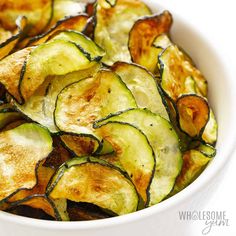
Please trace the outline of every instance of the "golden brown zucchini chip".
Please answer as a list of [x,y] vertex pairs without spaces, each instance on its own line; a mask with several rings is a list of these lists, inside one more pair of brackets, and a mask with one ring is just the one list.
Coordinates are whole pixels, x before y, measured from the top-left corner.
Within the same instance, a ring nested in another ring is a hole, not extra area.
[[74,134],[67,134],[65,133],[60,136],[61,139],[64,144],[69,150],[73,152],[73,154],[79,157],[83,156],[87,156],[92,154],[97,151],[101,148],[98,143],[96,139],[95,139],[90,136],[82,136]]
[[36,91],[33,96],[29,98],[29,100],[22,105],[17,104],[19,103],[14,103],[18,110],[19,110],[25,115],[34,121],[36,121],[50,130],[50,132],[55,133],[59,132],[58,128],[54,125],[54,112],[56,104],[56,100],[58,95],[63,88],[70,84],[93,75],[98,71],[100,67],[100,63],[95,63],[94,66],[89,68],[90,69],[81,70],[64,75],[60,76],[49,76],[43,83]]
[[[94,38],[96,43],[98,43],[101,47],[105,49],[106,55],[103,59],[103,63],[110,65],[117,61],[123,61],[130,62],[131,60],[128,48],[128,44],[129,32],[132,26],[137,19],[141,16],[150,15],[151,13],[147,6],[139,0],[117,0],[116,4],[112,7],[107,3],[108,7],[104,7],[98,2],[96,12],[96,22],[95,33]],[[103,3],[106,1],[102,1]]]
[[101,70],[93,77],[89,77],[69,85],[62,90],[58,95],[54,114],[55,116],[55,123],[60,130],[71,133],[90,135],[98,140],[101,139],[94,133],[93,124],[95,120],[105,117],[111,113],[113,113],[130,108],[136,108],[136,103],[134,97],[130,91],[119,77],[113,72],[106,70]]
[[14,30],[15,26],[15,21],[19,15],[26,16],[27,20],[28,35],[32,36],[40,33],[46,28],[50,21],[52,16],[53,10],[53,0],[33,0],[35,1],[29,0],[1,0],[0,3],[0,25],[1,25],[6,29],[10,30]]
[[152,112],[158,114],[164,118],[169,120],[168,114],[166,108],[165,100],[163,98],[163,94],[161,90],[157,84],[152,74],[150,73],[144,68],[138,65],[124,62],[117,62],[112,66],[112,70],[120,76],[122,80],[126,85],[132,93],[134,97],[139,108],[147,108]]
[[51,168],[43,166],[44,162],[45,161],[41,161],[36,171],[36,175],[37,181],[36,185],[31,189],[24,189],[19,191],[8,199],[7,202],[12,203],[20,202],[27,198],[28,198],[34,195],[41,195],[45,194],[46,190],[46,188],[49,182],[55,171]]
[[23,33],[24,30],[26,26],[27,20],[25,17],[21,17],[21,16],[16,19],[16,23],[17,29],[16,29],[12,32],[7,31],[3,32],[2,33],[0,28],[0,60],[9,54],[15,47]]
[[37,184],[31,189],[20,190],[15,194],[7,200],[11,207],[19,206],[20,205],[24,205],[29,206],[36,209],[40,209],[55,219],[61,219],[58,211],[53,201],[46,197],[45,192],[46,194],[46,189],[49,182],[55,171],[51,168],[43,166],[44,162],[45,161],[42,161],[36,171],[37,180]]
[[164,11],[161,15],[155,15],[142,18],[136,21],[131,30],[129,36],[129,50],[131,55],[132,61],[145,67],[152,72],[156,72],[155,71],[157,64],[157,58],[160,51],[156,48],[152,46],[154,41],[156,37],[164,33],[169,33],[172,23],[172,16],[168,11]]
[[181,130],[188,134],[191,137],[201,137],[203,131],[209,119],[209,117],[210,113],[208,104],[206,100],[202,97],[195,95],[190,95],[184,95],[178,98],[176,102],[177,109],[178,113],[178,120]]
[[190,62],[183,53],[179,50],[177,46],[173,45],[167,47],[159,57],[159,62],[161,70],[161,85],[163,89],[169,97],[175,101],[183,94],[192,93],[196,93],[199,95],[206,97],[207,95],[207,82],[199,70],[193,65]]
[[[181,170],[182,164],[182,155],[179,148],[179,138],[170,123],[159,115],[153,113],[146,109],[142,109],[133,109],[115,114],[96,122],[95,125],[97,127],[112,121],[121,122],[125,122],[130,124],[136,127],[142,131],[147,138],[154,152],[156,164],[154,173],[150,187],[149,192],[150,200],[148,206],[156,204],[162,200],[167,196],[172,189],[176,178]],[[104,156],[98,157],[104,159],[113,164],[113,165],[117,165],[117,157],[108,156],[102,157]],[[138,142],[134,136],[131,137],[135,141],[135,145],[141,148],[141,146]],[[124,138],[126,133],[120,132]],[[130,158],[127,153],[127,159],[131,159]],[[137,159],[137,155],[131,154],[129,154],[136,156]],[[128,147],[128,140],[127,145]]]
[[171,193],[170,194],[171,196],[175,194],[183,189],[193,182],[202,172],[210,161],[211,159],[199,151],[193,149],[193,150],[188,151],[183,154],[183,166],[179,176],[177,177],[175,185]]
[[29,54],[33,49],[33,47],[30,47],[16,52],[8,56],[0,61],[0,83],[4,85],[6,89],[19,103],[23,101],[22,100],[19,91],[20,75],[26,59]]
[[144,133],[138,128],[130,124],[122,122],[110,121],[98,127],[97,131],[100,136],[111,144],[115,152],[115,159],[119,158],[118,159],[120,163],[123,168],[128,174],[135,186],[138,192],[142,198],[145,204],[148,205],[150,200],[149,192],[155,169],[155,155],[149,141]]
[[84,202],[91,203],[100,207],[111,211],[118,215],[122,215],[136,211],[138,204],[138,196],[132,182],[128,179],[117,169],[105,162],[91,157],[86,158],[75,158],[68,162],[59,169],[48,188],[48,195],[53,199],[59,199],[64,198],[76,202]]
[[25,124],[21,125],[16,128],[0,133],[0,150],[1,154],[0,161],[0,202],[8,198],[14,193],[22,189],[30,189],[35,186],[37,182],[35,170],[37,165],[39,161],[45,159],[52,150],[52,140],[50,135],[48,131],[39,126],[35,124],[31,123],[32,124]]
[[84,30],[87,24],[88,19],[89,19],[88,15],[84,14],[81,14],[79,15],[67,17],[63,19],[58,21],[54,26],[46,32],[33,38],[29,41],[29,45],[37,45],[41,44],[45,42],[53,35],[60,32],[60,31],[69,30],[73,30],[81,32]]

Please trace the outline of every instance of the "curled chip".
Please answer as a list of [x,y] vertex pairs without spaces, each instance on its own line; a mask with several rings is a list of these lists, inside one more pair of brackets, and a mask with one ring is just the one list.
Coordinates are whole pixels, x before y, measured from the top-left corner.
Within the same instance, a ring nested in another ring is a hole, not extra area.
[[194,137],[198,137],[202,135],[203,130],[208,122],[210,113],[209,112],[209,107],[207,101],[203,98],[199,96],[195,95],[183,95],[176,102],[178,114],[178,120],[181,130],[188,134],[189,136]]
[[136,21],[131,30],[129,36],[129,44],[128,42],[129,50],[131,55],[132,61],[145,67],[152,72],[154,72],[157,65],[157,59],[159,50],[152,46],[154,41],[156,37],[164,33],[169,33],[172,23],[172,16],[168,11],[164,11],[161,15],[155,15],[144,17]]

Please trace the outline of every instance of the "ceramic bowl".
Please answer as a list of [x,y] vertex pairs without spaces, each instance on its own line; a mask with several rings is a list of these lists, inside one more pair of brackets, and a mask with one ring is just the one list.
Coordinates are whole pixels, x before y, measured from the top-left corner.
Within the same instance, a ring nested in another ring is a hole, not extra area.
[[183,231],[180,227],[176,227],[176,221],[179,209],[191,209],[191,206],[202,205],[205,200],[214,192],[214,181],[227,162],[232,154],[236,138],[234,126],[236,119],[236,114],[234,106],[236,88],[234,79],[228,72],[229,64],[225,62],[223,56],[219,52],[220,45],[210,35],[203,34],[201,30],[204,26],[190,23],[184,20],[185,10],[189,15],[189,9],[182,10],[182,14],[178,15],[178,11],[166,4],[172,1],[162,1],[162,5],[159,5],[156,0],[144,0],[155,13],[168,8],[174,16],[174,24],[171,33],[174,42],[186,50],[206,77],[209,83],[209,98],[211,105],[215,111],[219,127],[217,147],[217,154],[215,158],[197,180],[185,189],[176,195],[152,207],[127,215],[101,220],[82,222],[53,222],[33,219],[0,212],[0,236],[16,236],[40,236],[44,235],[59,236],[79,236],[100,236],[143,235],[180,235]]

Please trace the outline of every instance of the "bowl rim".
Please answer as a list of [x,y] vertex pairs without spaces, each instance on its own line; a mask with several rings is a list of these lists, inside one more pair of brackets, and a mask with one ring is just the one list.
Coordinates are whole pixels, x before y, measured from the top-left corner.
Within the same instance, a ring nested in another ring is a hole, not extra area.
[[[65,222],[55,221],[49,221],[24,217],[1,211],[0,212],[0,221],[7,221],[11,223],[38,228],[53,230],[64,230],[68,231],[73,230],[80,230],[106,228],[123,224],[125,224],[144,219],[153,215],[161,213],[175,207],[191,197],[210,182],[223,168],[229,160],[233,153],[236,146],[236,129],[233,129],[229,135],[228,141],[223,155],[219,158],[215,157],[211,164],[204,171],[198,178],[182,191],[168,199],[158,204],[140,211],[131,213],[126,215],[119,216],[105,219],[88,221]],[[234,82],[233,77],[227,68],[229,66],[224,63],[221,56],[217,52],[215,47],[209,44],[209,40],[205,37],[202,34],[199,30],[194,27],[191,27],[191,22],[187,22],[182,18],[174,8],[172,8],[171,12],[178,21],[189,28],[200,37],[203,41],[209,45],[211,51],[214,51],[218,61],[221,63],[223,71],[225,72],[225,77],[236,91],[236,82]],[[232,116],[231,121],[236,120],[236,110],[232,101],[236,101],[236,95],[233,95],[232,88],[228,95],[229,96],[231,116]],[[165,3],[160,4],[150,0],[150,4],[158,6],[162,9],[165,8]],[[169,10],[171,7],[167,6]]]

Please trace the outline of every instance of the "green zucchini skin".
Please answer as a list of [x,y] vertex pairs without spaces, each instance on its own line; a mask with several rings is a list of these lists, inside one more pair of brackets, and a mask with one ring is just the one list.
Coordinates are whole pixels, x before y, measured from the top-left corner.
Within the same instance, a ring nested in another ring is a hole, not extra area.
[[60,130],[55,126],[54,119],[54,112],[56,104],[57,97],[63,88],[74,82],[78,81],[87,77],[94,76],[100,68],[100,64],[95,62],[94,66],[88,69],[78,71],[61,76],[54,76],[49,78],[49,81],[46,81],[44,85],[38,90],[36,92],[24,105],[20,105],[13,101],[14,105],[16,106],[17,110],[23,114],[31,120],[40,124],[49,129],[53,135],[60,134]]
[[[71,174],[80,173],[84,173],[79,171],[82,168],[100,168],[101,171],[100,176],[87,176],[85,181],[89,181],[92,187],[94,183],[94,189],[84,192],[82,185],[80,190],[83,193],[80,201],[80,192],[78,194],[73,192],[73,185],[76,179],[75,175],[73,184],[68,185],[68,192],[72,188],[71,196],[67,195],[68,199],[79,202],[81,201],[85,202],[89,202],[120,215],[136,211],[138,204],[138,196],[136,191],[133,185],[130,180],[125,177],[118,169],[106,162],[93,157],[85,157],[83,158],[75,158],[61,166],[53,178],[51,183],[49,183],[47,193],[52,199],[57,198],[60,196],[64,196],[63,190],[59,186],[64,184],[63,181],[67,181],[67,176]],[[107,175],[110,173],[118,179],[114,181],[119,184],[123,183],[123,187],[122,191],[128,191],[130,199],[127,204],[126,196],[121,191],[119,194],[120,189],[116,189],[115,185],[109,187],[109,182],[106,182],[106,186],[101,183],[109,176],[104,176],[104,170]],[[96,193],[103,190],[111,188],[116,192],[114,197],[117,197],[121,201],[117,201],[115,205],[112,203],[113,199],[110,198],[110,203],[109,198],[114,194],[112,193],[106,192],[107,196],[105,201],[101,201],[100,197],[93,199],[92,194],[90,197],[89,191]],[[97,178],[102,182],[94,182]],[[116,204],[121,204],[120,206]]]
[[[63,32],[57,35],[55,39],[35,47],[29,54],[25,61],[23,66],[21,72],[19,88],[23,103],[28,100],[45,80],[47,76],[60,75],[64,75],[71,72],[89,68],[93,66],[103,55],[104,51],[94,43],[90,39],[78,32]],[[62,64],[63,62],[59,58],[63,58],[64,62],[63,67]],[[45,57],[44,53],[47,53],[48,57]],[[94,57],[90,56],[94,54]],[[38,70],[34,70],[35,67]]]
[[123,81],[127,86],[132,93],[136,101],[139,108],[146,108],[155,113],[161,115],[164,119],[169,119],[168,114],[166,110],[166,104],[164,100],[163,95],[159,86],[156,82],[152,74],[143,67],[133,63],[120,62],[116,62],[111,68],[114,72],[120,76]]
[[[95,126],[97,130],[98,134],[111,144],[113,148],[115,153],[115,157],[118,159],[119,165],[117,165],[120,169],[120,165],[124,171],[125,170],[134,184],[139,194],[146,205],[148,205],[150,200],[150,196],[149,191],[150,187],[153,177],[155,169],[156,163],[155,155],[149,141],[144,133],[138,128],[126,122],[120,121],[109,121],[98,126]],[[130,136],[135,137],[131,141]],[[139,149],[136,148],[138,143]]]
[[8,209],[11,208],[22,205],[26,205],[23,203],[25,203],[33,199],[38,198],[44,198],[50,205],[53,208],[55,216],[55,220],[59,221],[63,221],[62,220],[61,216],[53,201],[49,197],[44,194],[35,194],[30,196],[29,196],[21,200],[11,203],[10,204],[8,208]]
[[146,109],[132,109],[114,114],[102,119],[95,122],[94,127],[98,128],[101,126],[110,122],[125,122],[130,124],[142,131],[147,138],[149,142],[153,149],[155,155],[156,165],[153,178],[149,189],[150,201],[148,204],[148,206],[154,205],[164,199],[168,195],[171,190],[180,171],[182,166],[182,155],[179,148],[179,139],[173,128],[169,122],[163,118],[158,115],[153,113]]
[[[8,187],[8,193],[4,193],[4,189],[1,189],[1,193],[0,204],[8,199],[20,190],[31,189],[37,184],[37,175],[36,171],[39,165],[39,162],[46,158],[52,150],[52,139],[48,131],[40,126],[35,124],[31,124],[27,123],[19,126],[11,130],[5,131],[1,134],[1,149],[3,148],[11,142],[11,137],[14,133],[14,139],[16,139],[17,135],[19,136],[18,141],[18,146],[21,146],[21,148],[25,148],[28,146],[33,146],[32,152],[29,154],[35,153],[35,149],[40,149],[40,151],[37,155],[35,160],[29,158],[30,162],[35,163],[34,171],[30,170],[28,174],[33,174],[30,172],[34,172],[34,175],[32,177],[33,180],[29,180],[24,183],[19,183],[18,186],[13,187],[11,183],[12,189],[10,193]],[[29,142],[29,137],[33,138],[37,138],[34,143],[34,147],[32,143],[27,143],[27,139]],[[7,137],[7,144],[3,142],[6,135]],[[40,142],[45,143],[41,147],[39,142]],[[14,156],[14,151],[12,147],[11,150]],[[17,144],[16,140],[14,140],[14,144]],[[25,140],[25,145],[21,143]],[[19,168],[22,168],[19,163],[18,164]],[[22,169],[17,171],[21,173]],[[2,170],[2,176],[4,173]],[[7,176],[10,178],[13,176]],[[2,151],[2,155],[4,155],[3,153]],[[38,146],[35,145],[38,144]],[[19,150],[18,153],[19,155]],[[2,178],[5,179],[7,178]],[[15,181],[16,183],[16,178]]]

